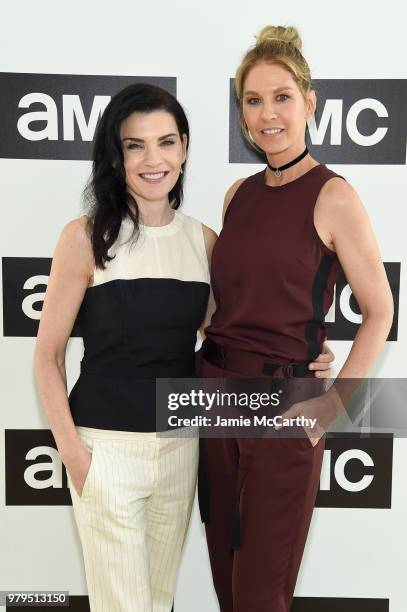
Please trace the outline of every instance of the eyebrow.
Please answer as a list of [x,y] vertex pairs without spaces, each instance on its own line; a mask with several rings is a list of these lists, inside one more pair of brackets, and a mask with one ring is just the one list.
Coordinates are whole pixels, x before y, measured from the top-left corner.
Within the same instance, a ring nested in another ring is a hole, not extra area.
[[[126,137],[122,139],[122,142],[128,141],[140,142],[144,142],[144,140],[139,138],[130,137]],[[175,133],[171,133],[160,137],[157,139],[160,141],[164,140],[170,137],[175,137],[179,136]]]
[[[273,90],[274,94],[275,93],[285,90],[283,91],[293,90],[293,88],[289,86],[282,86],[284,87],[280,87]],[[252,90],[249,90],[244,92],[244,95],[258,95],[258,92],[256,92]]]

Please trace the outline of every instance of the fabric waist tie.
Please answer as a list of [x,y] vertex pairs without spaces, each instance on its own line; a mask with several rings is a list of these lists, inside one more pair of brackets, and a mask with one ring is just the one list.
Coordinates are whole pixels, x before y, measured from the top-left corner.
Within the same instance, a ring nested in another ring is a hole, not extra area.
[[202,344],[202,355],[204,359],[216,366],[239,373],[240,371],[245,377],[272,376],[281,368],[281,378],[301,377],[305,377],[311,373],[308,367],[310,361],[294,362],[284,364],[280,364],[269,362],[260,355],[239,349],[222,346],[207,337]]

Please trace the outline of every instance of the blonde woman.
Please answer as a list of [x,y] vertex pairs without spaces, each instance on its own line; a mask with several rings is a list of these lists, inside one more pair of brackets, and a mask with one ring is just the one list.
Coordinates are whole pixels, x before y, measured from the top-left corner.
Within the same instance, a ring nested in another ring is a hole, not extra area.
[[[211,277],[217,308],[207,329],[203,351],[202,376],[207,377],[268,377],[288,378],[312,375],[311,364],[320,352],[325,338],[324,317],[332,302],[334,286],[342,267],[361,308],[363,319],[347,359],[339,373],[338,378],[364,378],[378,355],[388,334],[392,319],[392,297],[377,245],[366,213],[355,190],[342,178],[310,156],[305,145],[306,120],[315,112],[316,100],[309,68],[301,50],[301,39],[296,29],[270,26],[259,32],[255,46],[246,53],[236,75],[236,91],[240,102],[242,127],[247,139],[266,154],[268,167],[248,178],[239,180],[227,191],[224,207],[224,227],[213,249]],[[308,430],[309,438],[203,439],[200,487],[201,514],[205,523],[214,583],[222,612],[289,612],[317,492],[324,447],[324,430],[342,408],[333,390],[322,398],[298,402],[289,408],[290,414],[318,418],[317,434]]]

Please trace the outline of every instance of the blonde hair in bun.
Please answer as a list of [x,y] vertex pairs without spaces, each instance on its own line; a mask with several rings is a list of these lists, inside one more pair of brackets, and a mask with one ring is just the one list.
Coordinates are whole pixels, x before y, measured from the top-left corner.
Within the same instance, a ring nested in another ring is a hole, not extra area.
[[260,31],[256,37],[256,44],[248,50],[236,72],[235,85],[237,95],[240,100],[243,92],[244,81],[250,69],[259,61],[275,62],[280,64],[291,72],[300,89],[304,95],[312,86],[310,70],[307,62],[302,54],[302,41],[298,31],[295,27],[271,26],[265,26]]
[[282,44],[291,44],[298,49],[300,53],[302,50],[302,41],[298,31],[295,27],[289,26],[290,27],[276,26],[264,26],[256,36],[256,46],[267,41],[275,41]]
[[302,41],[298,30],[292,26],[271,26],[270,25],[262,28],[256,37],[256,44],[247,51],[240,65],[237,70],[235,78],[235,88],[237,96],[240,102],[240,114],[243,131],[248,140],[252,145],[252,140],[249,135],[243,117],[242,103],[244,83],[248,73],[255,64],[261,61],[277,63],[281,65],[291,73],[301,92],[304,97],[309,90],[313,89],[310,70],[307,62],[302,54]]

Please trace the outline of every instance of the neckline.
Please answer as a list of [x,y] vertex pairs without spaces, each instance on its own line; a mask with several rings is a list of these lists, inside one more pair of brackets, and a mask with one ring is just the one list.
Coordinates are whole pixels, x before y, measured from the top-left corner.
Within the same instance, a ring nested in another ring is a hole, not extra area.
[[[144,235],[155,236],[167,236],[176,233],[182,224],[182,214],[178,210],[174,210],[174,215],[172,220],[168,224],[161,226],[154,226],[144,225],[140,223],[139,224],[140,233]],[[125,221],[127,224],[133,226],[132,220],[126,215]]]
[[314,166],[306,172],[297,178],[282,185],[274,186],[266,184],[265,175],[266,175],[267,165],[264,170],[260,172],[260,176],[262,185],[266,190],[270,190],[274,191],[283,189],[295,184],[309,176],[316,168],[320,168],[324,165],[320,163]]

